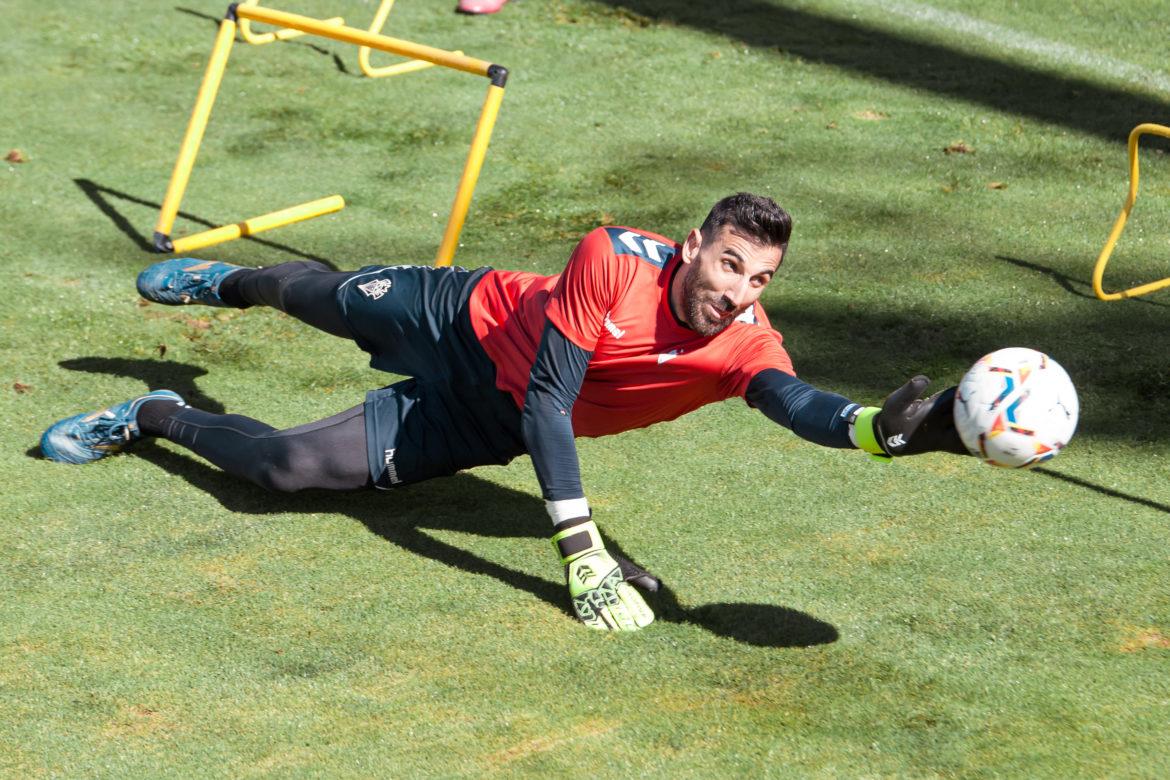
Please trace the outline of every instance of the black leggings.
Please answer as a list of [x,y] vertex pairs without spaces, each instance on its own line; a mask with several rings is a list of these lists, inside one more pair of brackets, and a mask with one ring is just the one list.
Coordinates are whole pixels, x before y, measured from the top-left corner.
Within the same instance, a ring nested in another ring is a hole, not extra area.
[[[195,452],[229,473],[245,478],[269,490],[288,492],[309,488],[349,490],[372,486],[367,455],[364,409],[361,405],[319,421],[281,431],[256,420],[236,414],[219,415],[162,401],[144,403],[138,419],[144,433],[162,436]],[[351,338],[335,299],[336,286],[353,274],[346,272],[334,272],[316,261],[298,261],[268,268],[238,271],[226,278],[219,293],[227,303],[239,306],[262,305],[273,307],[323,331],[345,338]]]

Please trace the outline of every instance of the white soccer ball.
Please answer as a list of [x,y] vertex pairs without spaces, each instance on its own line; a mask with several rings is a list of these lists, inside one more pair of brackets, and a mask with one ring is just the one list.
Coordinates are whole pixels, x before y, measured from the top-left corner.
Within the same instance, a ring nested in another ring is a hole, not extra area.
[[1013,347],[998,350],[983,357],[966,373],[958,387],[954,405],[954,420],[961,439],[970,452],[988,464],[1009,468],[1028,468],[1054,458],[1072,437],[1078,420],[1079,406],[1076,390],[1065,370],[1053,359],[1042,353],[1028,348]]

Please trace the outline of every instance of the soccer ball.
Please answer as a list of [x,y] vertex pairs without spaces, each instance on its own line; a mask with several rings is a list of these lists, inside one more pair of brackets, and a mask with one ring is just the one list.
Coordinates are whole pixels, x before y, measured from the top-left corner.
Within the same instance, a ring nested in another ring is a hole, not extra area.
[[1053,359],[1042,353],[1028,348],[1013,347],[998,350],[983,357],[965,374],[958,387],[954,405],[954,419],[958,433],[967,449],[986,463],[1007,468],[1029,468],[1055,457],[1072,437],[1078,420],[1079,406],[1076,390],[1065,370]]

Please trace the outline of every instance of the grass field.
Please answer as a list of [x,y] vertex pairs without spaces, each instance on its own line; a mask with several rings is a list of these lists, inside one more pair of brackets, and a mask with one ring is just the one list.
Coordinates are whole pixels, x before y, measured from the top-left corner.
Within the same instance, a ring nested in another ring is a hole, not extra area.
[[[0,462],[0,777],[411,777],[415,776],[1158,777],[1170,761],[1169,295],[1106,304],[1091,297],[1088,274],[1125,194],[1125,135],[1137,122],[1170,120],[1164,26],[1145,2],[833,0],[518,0],[494,18],[457,17],[449,1],[400,0],[387,32],[506,64],[513,73],[456,262],[556,273],[580,235],[601,223],[631,224],[682,238],[715,199],[742,188],[775,196],[796,218],[790,254],[764,301],[804,380],[873,404],[917,371],[952,384],[979,354],[1010,344],[1043,349],[1064,363],[1081,391],[1082,421],[1075,443],[1047,468],[1018,474],[939,454],[878,466],[858,454],[809,446],[737,401],[712,406],[674,423],[580,444],[587,490],[610,541],[664,579],[655,626],[628,637],[587,632],[571,616],[528,459],[382,495],[268,495],[163,442],[82,468],[41,461],[36,440],[52,421],[157,387],[173,388],[204,409],[238,411],[284,427],[339,412],[391,378],[368,369],[359,350],[266,310],[169,309],[139,301],[132,280],[155,257],[146,245],[224,4],[200,0],[89,3],[7,0],[0,52],[0,155],[17,148],[25,161],[0,164]],[[434,255],[482,98],[483,80],[438,69],[376,82],[361,77],[351,46],[304,41],[234,50],[175,234],[338,192],[350,203],[343,212],[198,254],[256,266],[310,255],[347,270],[371,262],[429,262]],[[1154,143],[1143,156],[1143,193],[1105,281],[1115,289],[1170,274],[1170,163]],[[377,4],[370,0],[274,0],[271,5],[366,26]]]

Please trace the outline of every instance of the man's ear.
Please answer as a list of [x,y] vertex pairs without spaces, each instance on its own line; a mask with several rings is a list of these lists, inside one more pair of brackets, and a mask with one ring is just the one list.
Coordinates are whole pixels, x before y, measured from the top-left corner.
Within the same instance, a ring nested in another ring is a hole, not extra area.
[[703,237],[699,228],[693,228],[688,235],[683,244],[682,251],[682,258],[684,263],[689,263],[696,259],[702,244]]

